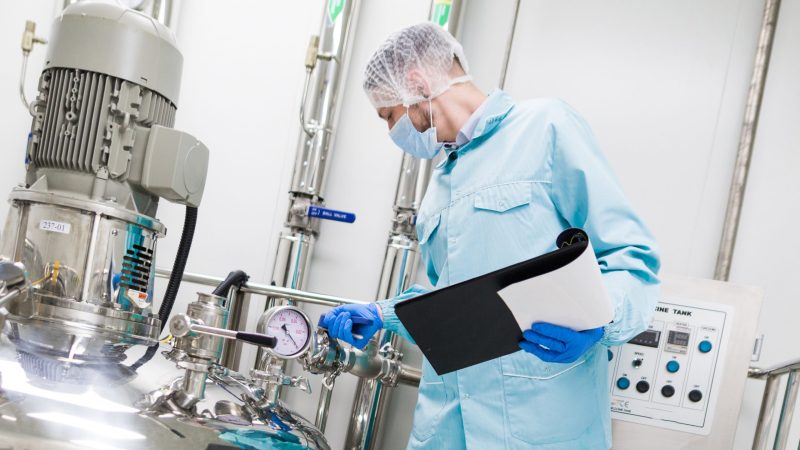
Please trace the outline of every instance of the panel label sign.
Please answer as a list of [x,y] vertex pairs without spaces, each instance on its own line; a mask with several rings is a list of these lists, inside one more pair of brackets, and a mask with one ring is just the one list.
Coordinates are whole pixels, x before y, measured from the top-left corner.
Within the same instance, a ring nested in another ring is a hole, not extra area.
[[44,231],[55,232],[63,234],[70,234],[71,228],[71,224],[50,220],[40,220],[39,228]]

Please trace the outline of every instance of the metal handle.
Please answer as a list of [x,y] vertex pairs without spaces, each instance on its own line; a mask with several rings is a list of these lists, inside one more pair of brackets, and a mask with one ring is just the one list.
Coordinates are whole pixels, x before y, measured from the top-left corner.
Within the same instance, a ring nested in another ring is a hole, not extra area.
[[227,339],[233,339],[264,347],[273,348],[277,345],[277,337],[259,333],[242,332],[203,325],[185,314],[180,314],[173,317],[170,323],[170,331],[172,335],[178,338],[195,334],[203,334],[221,337]]
[[309,206],[307,212],[307,216],[328,220],[349,223],[354,223],[356,219],[356,215],[353,213],[335,210],[317,206]]

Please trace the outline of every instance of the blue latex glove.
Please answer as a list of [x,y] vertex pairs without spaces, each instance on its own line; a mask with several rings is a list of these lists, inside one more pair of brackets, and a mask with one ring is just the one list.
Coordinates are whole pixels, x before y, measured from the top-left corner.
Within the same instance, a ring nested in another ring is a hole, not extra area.
[[320,318],[319,326],[328,330],[328,334],[333,338],[344,341],[360,349],[364,348],[372,337],[383,327],[383,322],[380,317],[377,304],[357,305],[356,304],[339,306],[333,309]]
[[557,363],[570,363],[575,361],[600,340],[604,333],[603,327],[578,332],[568,328],[544,322],[533,323],[531,329],[523,332],[523,341],[518,345],[525,351],[533,354],[543,361]]

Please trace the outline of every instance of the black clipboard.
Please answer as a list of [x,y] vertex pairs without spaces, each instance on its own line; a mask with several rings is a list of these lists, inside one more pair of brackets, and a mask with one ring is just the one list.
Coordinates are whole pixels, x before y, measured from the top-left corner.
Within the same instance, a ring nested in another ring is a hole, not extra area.
[[557,250],[466,281],[395,304],[395,312],[437,374],[442,375],[519,351],[519,343],[522,339],[522,331],[512,313],[497,292],[510,285],[551,272],[570,264],[584,252],[589,244],[587,235],[583,230],[572,228],[561,233],[556,240]]

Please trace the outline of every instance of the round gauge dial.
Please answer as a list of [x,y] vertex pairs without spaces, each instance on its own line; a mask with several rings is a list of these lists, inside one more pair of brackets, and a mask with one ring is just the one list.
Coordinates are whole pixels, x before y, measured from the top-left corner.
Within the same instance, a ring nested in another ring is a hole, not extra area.
[[273,336],[278,339],[275,347],[269,350],[275,355],[282,358],[291,358],[296,357],[304,353],[310,347],[312,335],[310,321],[304,312],[293,306],[283,306],[274,308],[267,312],[266,317],[266,334]]

